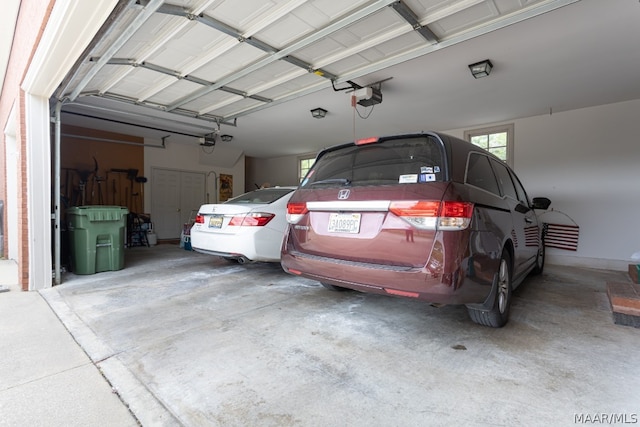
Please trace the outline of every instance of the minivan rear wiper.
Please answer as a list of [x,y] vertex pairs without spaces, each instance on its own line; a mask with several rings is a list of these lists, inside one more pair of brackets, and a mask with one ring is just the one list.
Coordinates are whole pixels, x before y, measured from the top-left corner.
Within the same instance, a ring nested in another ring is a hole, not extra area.
[[350,180],[346,178],[335,178],[331,179],[326,179],[309,183],[310,186],[316,185],[329,184],[341,184],[346,186],[351,184],[351,180]]

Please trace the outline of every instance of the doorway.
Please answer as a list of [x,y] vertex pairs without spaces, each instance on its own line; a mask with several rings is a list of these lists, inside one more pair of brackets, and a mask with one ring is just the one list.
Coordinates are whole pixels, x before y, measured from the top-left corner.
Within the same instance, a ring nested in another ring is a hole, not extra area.
[[157,168],[152,168],[151,175],[151,209],[154,228],[158,239],[179,239],[184,224],[194,219],[199,208],[205,201],[205,173]]

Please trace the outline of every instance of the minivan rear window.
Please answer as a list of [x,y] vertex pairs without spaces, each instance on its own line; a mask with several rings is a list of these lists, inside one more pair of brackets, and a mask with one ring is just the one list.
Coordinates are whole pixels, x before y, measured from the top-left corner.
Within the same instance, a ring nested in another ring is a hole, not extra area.
[[442,181],[446,170],[442,143],[434,137],[428,136],[383,140],[379,142],[360,146],[350,145],[327,151],[319,156],[314,165],[301,184],[302,187],[325,185],[343,185],[347,184],[356,186],[373,185],[407,184]]

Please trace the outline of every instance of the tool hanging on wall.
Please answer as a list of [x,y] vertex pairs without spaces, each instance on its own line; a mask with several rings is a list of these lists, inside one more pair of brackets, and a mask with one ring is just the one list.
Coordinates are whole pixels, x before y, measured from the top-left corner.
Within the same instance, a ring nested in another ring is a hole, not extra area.
[[[104,181],[104,177],[98,176],[99,165],[97,159],[94,157],[92,157],[94,161],[94,170],[86,177],[85,182],[85,189],[90,182],[91,187],[90,196],[90,200],[87,198],[85,198],[85,203],[95,205],[95,204],[102,205],[104,204],[104,200],[102,191],[102,187],[101,183]],[[89,178],[91,175],[91,181],[89,182]]]
[[[133,211],[132,200],[134,185],[135,180],[138,174],[138,169],[131,168],[127,169],[119,168],[112,168],[111,172],[118,174],[118,186],[119,198],[117,204],[122,206],[126,206],[130,211]],[[124,192],[121,178],[122,175],[125,175],[130,182],[129,186],[124,185]],[[115,179],[114,181],[114,193],[115,191]]]
[[75,169],[66,168],[62,168],[65,173],[65,179],[64,190],[63,192],[61,186],[61,199],[64,206],[66,208],[73,206],[74,201],[74,182],[72,174],[71,176],[71,171],[76,172]]
[[79,178],[79,189],[78,198],[75,202],[74,205],[84,206],[85,204],[86,196],[85,192],[88,179],[91,172],[89,171],[77,171]]
[[130,198],[128,198],[127,206],[128,206],[130,211],[135,211],[134,208],[133,204],[134,192],[134,183],[138,173],[138,169],[129,169],[127,175],[127,179],[129,179],[130,183]]
[[95,157],[93,157],[94,163],[94,170],[87,170],[73,169],[79,177],[79,190],[78,194],[74,197],[72,205],[77,206],[85,206],[88,202],[86,193],[87,189],[87,185],[90,181],[91,175],[96,175],[98,170],[98,165],[97,161]]
[[92,196],[92,204],[96,204],[96,202],[94,193],[96,190],[96,186],[97,188],[97,204],[99,205],[103,205],[104,203],[102,188],[101,184],[104,180],[104,178],[96,174],[95,173],[93,177]]
[[116,205],[116,192],[117,194],[116,185],[116,181],[114,177],[112,180],[112,188],[111,203],[112,205]]
[[139,176],[135,178],[135,181],[140,184],[140,190],[137,194],[136,192],[135,194],[140,202],[139,205],[137,202],[135,208],[137,208],[136,212],[141,213],[144,209],[144,192],[143,185],[147,182],[147,178],[143,176]]

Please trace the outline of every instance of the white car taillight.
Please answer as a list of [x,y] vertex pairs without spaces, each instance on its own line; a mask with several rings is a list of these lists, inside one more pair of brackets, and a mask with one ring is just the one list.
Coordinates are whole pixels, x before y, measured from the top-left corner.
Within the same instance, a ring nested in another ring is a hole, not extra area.
[[233,216],[229,222],[228,226],[264,226],[276,216],[271,213],[259,213],[251,213]]
[[414,200],[412,201],[392,201],[389,206],[389,211],[419,229],[430,230],[462,230],[467,228],[470,224],[473,211],[473,203],[456,201],[428,201]]
[[287,213],[286,217],[288,222],[291,224],[295,224],[299,222],[304,216],[308,211],[307,207],[305,202],[289,202],[287,205]]

